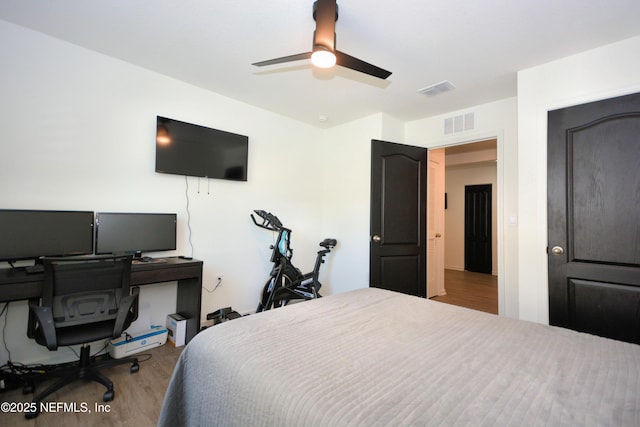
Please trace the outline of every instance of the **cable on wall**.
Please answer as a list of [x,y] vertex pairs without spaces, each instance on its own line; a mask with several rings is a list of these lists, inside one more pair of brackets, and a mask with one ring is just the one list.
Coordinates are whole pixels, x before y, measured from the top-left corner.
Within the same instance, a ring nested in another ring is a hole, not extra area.
[[191,214],[190,216],[189,201],[190,203],[189,194],[189,187],[188,178],[185,174],[185,188],[186,206],[187,218],[188,238],[188,242],[191,249],[190,257],[193,258],[194,252],[194,250],[192,242],[192,232],[190,222]]
[[203,285],[202,288],[210,294],[214,292],[221,286],[222,282],[222,277],[218,277],[217,279],[217,283],[213,289],[209,289]]

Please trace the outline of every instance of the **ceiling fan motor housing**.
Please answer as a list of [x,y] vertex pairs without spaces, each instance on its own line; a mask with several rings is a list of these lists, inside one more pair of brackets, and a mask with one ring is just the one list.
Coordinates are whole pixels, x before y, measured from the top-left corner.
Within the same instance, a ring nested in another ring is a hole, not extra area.
[[[312,14],[314,21],[316,20],[316,16],[318,5],[318,0],[315,0],[313,4],[313,10]],[[338,10],[339,12],[339,7],[337,3],[336,2],[335,21],[337,22],[339,15]]]

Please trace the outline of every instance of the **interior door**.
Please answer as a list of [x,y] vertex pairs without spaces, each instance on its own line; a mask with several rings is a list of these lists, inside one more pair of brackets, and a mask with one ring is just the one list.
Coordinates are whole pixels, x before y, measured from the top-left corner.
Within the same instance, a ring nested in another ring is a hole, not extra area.
[[444,280],[444,209],[445,187],[445,149],[428,150],[428,182],[427,209],[428,213],[427,218],[427,298],[446,295]]
[[427,149],[376,140],[372,140],[371,179],[370,286],[381,288],[424,297],[426,293],[426,253],[425,246]]
[[492,273],[492,184],[484,184],[482,185],[465,185],[465,270],[475,272],[490,274]]
[[549,319],[551,324],[621,340],[640,343],[640,93],[548,112],[548,221]]

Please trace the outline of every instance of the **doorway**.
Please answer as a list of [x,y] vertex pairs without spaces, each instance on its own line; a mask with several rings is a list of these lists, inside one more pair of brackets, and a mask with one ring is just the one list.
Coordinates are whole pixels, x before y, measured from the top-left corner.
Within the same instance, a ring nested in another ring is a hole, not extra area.
[[[370,286],[394,290],[424,297],[427,293],[427,284],[431,279],[428,275],[436,273],[445,278],[447,271],[464,271],[464,185],[478,183],[478,176],[490,170],[491,179],[481,179],[480,183],[491,183],[494,192],[499,193],[497,178],[497,139],[471,142],[444,148],[447,152],[447,175],[456,177],[447,180],[444,190],[432,180],[427,178],[427,149],[414,146],[372,140],[371,183]],[[442,218],[446,217],[444,231],[439,237],[444,244],[444,267],[437,270],[432,267],[433,260],[426,256],[426,221],[430,221],[426,205],[435,206],[431,199],[442,202]],[[492,274],[485,276],[494,279],[494,285],[489,297],[498,305],[497,250],[497,214],[492,219]],[[386,207],[401,207],[387,216]],[[493,198],[492,211],[497,212],[497,198]],[[445,285],[437,298],[446,295],[446,278]],[[460,222],[449,220],[450,216],[460,217]],[[447,209],[444,209],[445,192],[447,196]],[[473,293],[464,290],[465,298]],[[458,190],[457,183],[460,179],[463,183]],[[456,242],[456,232],[459,233],[460,242]],[[435,195],[432,187],[437,187]],[[418,251],[410,252],[411,248]]]
[[[484,256],[482,273],[468,271],[479,269],[469,267],[465,261],[465,253],[468,246],[465,235],[465,209],[466,201],[465,188],[480,185],[490,185],[494,196],[491,199],[490,208],[492,212],[497,212],[498,181],[497,176],[497,139],[489,139],[484,141],[471,142],[443,148],[445,169],[443,200],[446,194],[446,207],[443,212],[444,224],[443,242],[444,250],[444,267],[439,273],[444,277],[444,291],[432,299],[439,301],[495,313],[498,311],[497,254],[498,250],[497,227],[497,215],[492,215],[490,223],[485,228],[491,230],[483,244],[485,249],[491,247],[489,255]],[[428,195],[428,200],[437,199],[441,196]],[[433,186],[429,185],[428,191],[433,191]],[[430,259],[428,265],[433,265]]]

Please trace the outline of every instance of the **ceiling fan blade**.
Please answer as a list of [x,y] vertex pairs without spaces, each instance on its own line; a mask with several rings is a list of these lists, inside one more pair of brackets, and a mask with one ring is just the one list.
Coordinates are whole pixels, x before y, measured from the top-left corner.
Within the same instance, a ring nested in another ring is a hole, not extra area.
[[335,48],[335,23],[337,19],[337,9],[336,0],[317,0],[314,4],[313,16],[316,22],[316,30],[314,34],[314,48],[317,46],[322,46],[332,52]]
[[385,79],[389,77],[392,73],[376,66],[344,53],[336,50],[335,52],[336,58],[336,64],[344,67],[370,75],[381,79]]
[[251,65],[258,66],[264,66],[290,62],[307,59],[311,58],[312,52],[306,52],[308,53],[303,53],[287,56],[259,62],[254,63]]

